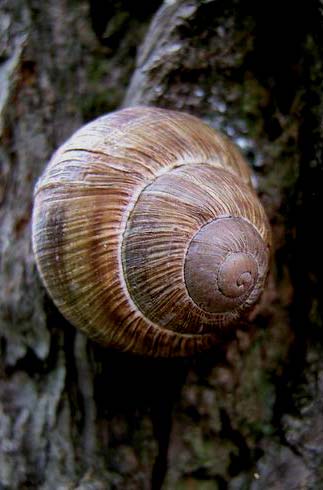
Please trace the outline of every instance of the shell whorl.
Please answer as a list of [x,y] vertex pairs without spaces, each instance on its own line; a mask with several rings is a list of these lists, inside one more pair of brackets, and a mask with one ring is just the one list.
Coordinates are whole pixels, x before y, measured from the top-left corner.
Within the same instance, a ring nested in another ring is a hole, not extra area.
[[151,355],[169,356],[190,354],[206,349],[219,339],[226,328],[254,304],[263,289],[268,267],[270,232],[264,211],[250,184],[250,170],[235,147],[228,141],[195,117],[177,112],[153,108],[138,107],[126,109],[104,116],[81,128],[54,154],[36,188],[33,218],[33,246],[39,271],[52,298],[67,319],[97,340],[120,349]]
[[186,285],[193,300],[203,309],[212,313],[224,313],[228,322],[231,315],[252,305],[258,297],[263,286],[263,279],[266,275],[267,261],[266,249],[260,235],[250,223],[243,218],[219,218],[201,228],[192,241],[186,258],[185,269]]

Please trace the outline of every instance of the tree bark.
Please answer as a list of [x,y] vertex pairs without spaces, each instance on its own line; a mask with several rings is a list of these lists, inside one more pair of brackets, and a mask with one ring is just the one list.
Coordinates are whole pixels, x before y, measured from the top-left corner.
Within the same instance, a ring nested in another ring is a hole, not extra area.
[[[299,6],[292,2],[245,2],[241,0],[185,0],[134,2],[51,0],[1,0],[0,5],[0,203],[1,236],[0,331],[0,489],[11,490],[34,488],[45,490],[158,489],[314,489],[323,488],[323,355],[321,235],[323,131],[322,48],[322,1],[311,1]],[[191,112],[231,137],[241,148],[253,168],[256,186],[273,227],[274,245],[271,272],[265,294],[248,324],[238,329],[234,340],[194,359],[174,360],[141,358],[103,348],[88,340],[64,319],[47,296],[36,270],[30,242],[30,222],[34,185],[53,151],[85,121],[120,107],[140,104],[164,107]]]

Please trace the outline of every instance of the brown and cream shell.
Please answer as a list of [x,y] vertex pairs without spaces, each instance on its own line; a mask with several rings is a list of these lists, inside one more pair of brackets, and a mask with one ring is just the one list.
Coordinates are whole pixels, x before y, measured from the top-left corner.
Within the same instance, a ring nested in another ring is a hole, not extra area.
[[55,304],[69,321],[103,344],[146,355],[163,356],[185,356],[208,348],[219,340],[257,301],[263,289],[268,267],[270,240],[270,230],[264,210],[251,185],[249,168],[233,144],[195,117],[179,112],[154,108],[138,107],[121,110],[99,118],[78,130],[52,157],[36,187],[33,217],[33,247],[40,275]]

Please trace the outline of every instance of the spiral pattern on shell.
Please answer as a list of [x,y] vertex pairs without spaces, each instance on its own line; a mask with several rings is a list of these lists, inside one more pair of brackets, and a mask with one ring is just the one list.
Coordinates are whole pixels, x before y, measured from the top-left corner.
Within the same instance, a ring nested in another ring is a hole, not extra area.
[[166,356],[183,356],[204,350],[214,344],[258,299],[263,289],[268,267],[270,240],[270,230],[264,210],[251,186],[249,169],[236,147],[197,118],[183,113],[155,108],[137,107],[122,110],[99,118],[77,131],[52,157],[36,187],[33,217],[33,249],[42,279],[55,303],[69,321],[103,344],[147,355]]

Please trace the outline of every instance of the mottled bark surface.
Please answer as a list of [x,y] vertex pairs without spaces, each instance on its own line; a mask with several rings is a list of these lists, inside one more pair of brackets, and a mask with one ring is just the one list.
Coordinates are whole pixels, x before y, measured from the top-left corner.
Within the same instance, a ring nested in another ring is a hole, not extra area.
[[[37,0],[0,1],[0,150],[1,172],[0,189],[1,251],[0,318],[1,347],[0,370],[0,488],[7,489],[186,489],[323,489],[323,354],[321,236],[323,132],[322,73],[322,2],[260,2],[258,7],[241,0],[189,0],[160,2]],[[241,327],[233,341],[193,360],[150,360],[117,353],[94,345],[64,320],[45,293],[38,276],[30,244],[30,221],[33,185],[54,149],[85,121],[118,107],[137,104],[155,105],[192,112],[228,135],[240,146],[253,167],[258,190],[272,224],[274,236],[272,272],[263,299],[247,325]]]

